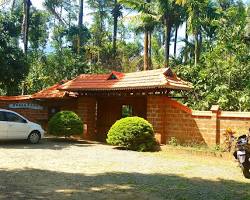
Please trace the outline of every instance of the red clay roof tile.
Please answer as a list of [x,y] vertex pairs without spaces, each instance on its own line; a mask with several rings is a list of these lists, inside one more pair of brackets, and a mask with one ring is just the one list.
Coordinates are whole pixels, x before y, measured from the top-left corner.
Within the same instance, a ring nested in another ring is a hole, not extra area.
[[27,100],[31,98],[31,95],[21,95],[19,96],[0,96],[0,100],[2,101],[6,101],[4,100],[9,101],[18,101]]
[[[72,91],[78,91],[87,90],[85,91],[94,90],[96,91],[101,90],[119,90],[142,89],[147,89],[166,88],[173,89],[188,90],[192,88],[191,84],[182,80],[175,75],[170,68],[163,68],[163,69],[135,72],[131,73],[127,73],[113,72],[109,74],[83,74],[68,82],[58,87],[59,90]],[[116,79],[108,79],[112,74],[118,78]],[[170,76],[167,75],[172,75]]]

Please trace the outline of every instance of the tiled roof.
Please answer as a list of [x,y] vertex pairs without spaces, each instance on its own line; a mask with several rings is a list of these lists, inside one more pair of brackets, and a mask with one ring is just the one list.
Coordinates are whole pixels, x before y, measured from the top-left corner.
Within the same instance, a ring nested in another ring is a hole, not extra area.
[[34,99],[39,98],[39,99],[46,98],[60,98],[64,97],[66,92],[64,91],[60,91],[56,89],[62,84],[57,83],[57,84],[54,85],[48,88],[42,90],[32,95],[33,100]]
[[27,100],[31,98],[31,95],[22,95],[18,96],[0,96],[0,100],[3,101],[16,101]]
[[67,82],[68,81],[63,81],[60,83],[58,83],[50,87],[40,91],[36,93],[31,96],[32,99],[48,99],[69,97],[69,96],[73,97],[74,95],[75,94],[66,91],[58,90],[58,89],[62,84]]
[[103,90],[101,91],[112,90],[120,90],[143,89],[150,89],[165,88],[181,90],[188,90],[192,88],[191,83],[183,81],[174,74],[170,68],[165,68],[161,69],[144,71],[129,73],[112,72],[109,74],[83,74],[68,82],[62,85],[58,88],[59,90],[74,91],[98,91]]

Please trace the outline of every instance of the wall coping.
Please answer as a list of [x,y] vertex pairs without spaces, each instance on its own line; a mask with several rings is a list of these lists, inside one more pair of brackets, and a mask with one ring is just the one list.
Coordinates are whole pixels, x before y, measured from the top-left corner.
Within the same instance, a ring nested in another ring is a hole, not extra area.
[[186,106],[183,104],[179,102],[168,97],[167,96],[166,100],[170,105],[183,111],[187,113],[192,114],[192,110],[187,106]]
[[192,116],[201,116],[204,117],[202,116],[207,117],[212,117],[212,111],[202,111],[192,110]]
[[226,111],[221,111],[218,117],[221,118],[250,118],[250,112],[242,112]]
[[211,110],[210,111],[206,111],[192,110],[188,107],[177,101],[170,98],[166,98],[166,100],[170,105],[183,111],[190,114],[195,117],[212,117],[212,116],[214,112],[218,113],[218,118],[241,118],[250,119],[250,112],[244,112],[226,111],[221,111],[219,110],[219,106],[216,105],[212,106]]

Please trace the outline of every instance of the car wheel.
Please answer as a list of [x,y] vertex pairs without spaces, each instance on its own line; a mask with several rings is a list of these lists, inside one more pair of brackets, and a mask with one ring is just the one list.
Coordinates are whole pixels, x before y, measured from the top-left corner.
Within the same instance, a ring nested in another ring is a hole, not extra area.
[[41,137],[39,131],[32,131],[28,137],[28,139],[29,143],[34,144],[40,143],[39,142]]

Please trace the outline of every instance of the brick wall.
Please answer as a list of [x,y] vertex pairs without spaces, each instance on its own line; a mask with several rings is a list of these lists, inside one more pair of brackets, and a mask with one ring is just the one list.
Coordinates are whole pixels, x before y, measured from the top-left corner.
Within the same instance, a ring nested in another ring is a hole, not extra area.
[[35,103],[31,100],[24,100],[20,101],[16,100],[18,101],[0,101],[0,108],[11,110],[12,110],[22,115],[26,118],[31,121],[39,124],[43,126],[43,128],[46,128],[47,126],[48,115],[48,111],[47,107],[43,107],[43,110],[25,109],[11,109],[7,106],[10,104],[21,103]]
[[175,137],[179,142],[184,143],[202,143],[206,144],[210,146],[222,143],[224,138],[223,139],[223,134],[226,128],[230,127],[234,130],[244,133],[248,133],[248,128],[250,128],[250,113],[245,112],[232,112],[220,111],[218,106],[213,106],[210,111],[194,111],[176,101],[171,99],[167,97],[159,96],[149,96],[148,99],[147,110],[148,108],[147,117],[148,121],[152,124],[155,130],[156,137],[159,142],[164,144],[168,142],[171,138],[171,137]]
[[94,97],[79,97],[77,103],[78,106],[77,107],[76,113],[80,116],[83,121],[84,125],[84,132],[83,137],[84,139],[95,140],[96,138],[96,98]]

